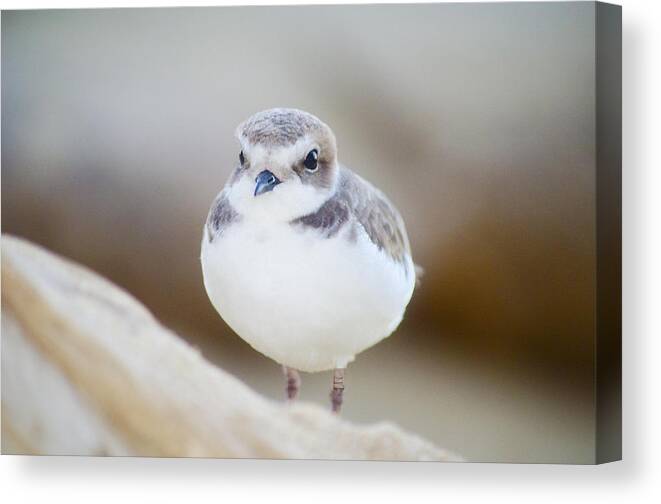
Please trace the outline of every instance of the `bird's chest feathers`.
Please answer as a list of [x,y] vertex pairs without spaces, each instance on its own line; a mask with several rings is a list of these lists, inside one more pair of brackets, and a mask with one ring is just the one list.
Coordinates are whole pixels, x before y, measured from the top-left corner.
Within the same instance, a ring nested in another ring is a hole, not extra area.
[[202,259],[205,285],[213,304],[229,325],[243,338],[263,353],[278,361],[303,370],[329,369],[391,333],[400,320],[413,290],[412,280],[406,276],[403,268],[377,249],[365,234],[349,227],[328,238],[317,230],[289,224],[248,222],[242,221],[231,226],[216,240],[203,242]]
[[231,297],[230,303],[256,303],[285,313],[300,305],[302,314],[313,308],[318,314],[324,312],[335,313],[345,303],[357,303],[364,306],[367,300],[381,304],[384,298],[407,288],[403,270],[380,252],[365,235],[349,236],[350,227],[329,238],[315,230],[284,223],[241,222],[229,228],[222,238],[210,245],[205,262],[213,281],[214,288],[223,290],[217,294],[224,298]]
[[241,223],[229,229],[227,233],[213,245],[214,267],[223,284],[230,288],[237,294],[241,292],[253,300],[262,297],[276,297],[284,302],[291,303],[303,297],[312,295],[322,278],[334,274],[339,282],[354,274],[352,266],[352,249],[357,244],[351,244],[341,237],[325,238],[315,231],[305,230],[287,223]]

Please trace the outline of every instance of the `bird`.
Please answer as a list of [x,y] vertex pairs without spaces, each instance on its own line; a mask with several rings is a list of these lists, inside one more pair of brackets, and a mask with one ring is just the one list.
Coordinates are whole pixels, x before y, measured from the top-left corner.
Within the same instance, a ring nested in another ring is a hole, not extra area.
[[228,179],[212,203],[203,229],[201,260],[204,285],[212,305],[231,329],[257,351],[281,365],[284,372],[286,400],[293,401],[298,397],[301,384],[300,372],[333,371],[330,398],[332,412],[339,414],[343,403],[345,370],[357,355],[392,334],[401,322],[414,290],[417,275],[403,218],[384,193],[338,161],[336,138],[331,128],[311,113],[292,108],[274,108],[256,113],[240,124],[234,133],[240,145],[237,162]]

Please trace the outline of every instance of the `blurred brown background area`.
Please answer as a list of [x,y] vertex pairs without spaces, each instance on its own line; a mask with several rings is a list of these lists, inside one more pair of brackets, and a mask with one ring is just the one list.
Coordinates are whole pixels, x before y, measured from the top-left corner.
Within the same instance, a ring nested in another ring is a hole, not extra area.
[[[205,8],[21,11],[2,13],[2,232],[23,236],[88,266],[126,288],[206,356],[264,394],[279,399],[284,395],[279,366],[252,350],[225,326],[204,293],[199,262],[201,231],[210,203],[237,161],[234,127],[253,112],[276,106],[298,107],[316,114],[336,131],[340,160],[384,190],[401,210],[408,228],[415,259],[427,272],[397,333],[361,355],[348,369],[345,417],[362,423],[389,419],[475,461],[590,462],[594,454],[593,346],[595,269],[594,186],[594,5],[589,3],[474,4],[249,8]],[[331,374],[303,375],[303,399],[326,404]]]

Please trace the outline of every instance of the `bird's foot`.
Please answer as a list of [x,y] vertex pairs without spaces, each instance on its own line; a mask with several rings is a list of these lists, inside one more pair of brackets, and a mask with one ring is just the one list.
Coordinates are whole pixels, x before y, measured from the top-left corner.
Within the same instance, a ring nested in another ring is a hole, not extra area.
[[298,396],[301,384],[301,380],[298,371],[292,368],[286,367],[288,366],[283,366],[283,371],[285,375],[286,379],[286,396],[288,401],[294,401]]
[[335,369],[333,373],[333,384],[332,389],[330,395],[331,400],[332,412],[339,414],[340,412],[343,401],[344,383],[344,369]]

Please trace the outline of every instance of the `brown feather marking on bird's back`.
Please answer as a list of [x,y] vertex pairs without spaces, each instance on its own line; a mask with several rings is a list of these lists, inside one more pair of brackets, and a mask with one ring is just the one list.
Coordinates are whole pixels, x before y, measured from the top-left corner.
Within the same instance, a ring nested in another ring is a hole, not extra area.
[[213,242],[214,238],[220,237],[227,227],[237,220],[238,220],[239,216],[230,203],[226,195],[226,191],[222,191],[214,201],[208,216],[206,226],[209,239],[209,242]]
[[[314,228],[328,238],[334,236],[347,224],[362,227],[369,238],[378,248],[396,261],[408,268],[406,256],[411,254],[403,221],[396,209],[381,192],[374,188],[370,184],[347,169],[341,168],[337,191],[318,211],[295,220],[291,223]],[[357,230],[352,226],[347,235],[348,239],[353,240],[357,239]]]

